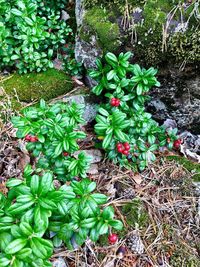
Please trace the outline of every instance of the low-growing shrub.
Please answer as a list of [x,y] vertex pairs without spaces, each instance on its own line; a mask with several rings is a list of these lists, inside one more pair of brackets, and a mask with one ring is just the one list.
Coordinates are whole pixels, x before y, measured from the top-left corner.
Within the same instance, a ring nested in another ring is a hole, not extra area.
[[79,105],[75,103],[69,104],[62,102],[51,105],[47,105],[45,101],[41,100],[39,106],[29,107],[23,110],[23,116],[14,117],[12,118],[13,126],[19,129],[16,134],[18,138],[24,138],[27,143],[26,147],[28,151],[30,151],[34,157],[37,157],[37,166],[39,170],[44,169],[53,171],[59,180],[65,181],[74,178],[75,176],[85,178],[87,169],[89,168],[90,157],[86,156],[82,151],[76,159],[72,154],[80,148],[77,141],[86,137],[86,134],[78,129],[78,124],[84,123],[82,116],[84,105]]
[[103,139],[102,146],[108,154],[108,157],[115,162],[119,162],[121,166],[128,166],[132,168],[143,170],[148,164],[156,159],[155,153],[161,147],[167,146],[168,148],[172,148],[175,141],[178,139],[176,135],[178,129],[166,129],[160,126],[156,121],[152,119],[151,114],[147,113],[144,106],[145,101],[149,99],[148,92],[154,86],[161,86],[155,77],[157,70],[152,67],[148,69],[142,68],[137,64],[130,64],[129,60],[132,54],[129,52],[122,53],[117,57],[111,53],[106,54],[105,59],[96,61],[97,69],[90,71],[90,76],[99,83],[93,88],[93,92],[97,95],[103,94],[108,98],[108,102],[100,107],[99,113],[96,117],[96,121],[95,130],[100,139]]
[[53,59],[56,55],[59,47],[65,44],[72,32],[72,30],[66,22],[67,21],[61,20],[63,4],[67,4],[68,1],[57,1],[57,5],[54,1],[44,1],[47,2],[36,0],[12,0],[10,1],[2,0],[0,10],[0,70],[9,67],[16,67],[19,71],[19,73],[25,73],[34,71],[41,72],[53,67]]
[[[107,234],[109,229],[113,228],[119,230],[122,228],[122,223],[118,220],[114,220],[114,212],[113,208],[109,206],[102,208],[101,205],[106,203],[108,199],[105,195],[97,193],[92,193],[96,187],[96,183],[84,178],[81,182],[74,181],[69,185],[64,185],[57,189],[53,185],[53,176],[49,171],[41,176],[34,174],[30,166],[27,166],[24,175],[24,180],[12,178],[6,183],[10,190],[7,199],[4,195],[0,194],[0,266],[9,266],[14,267],[23,266],[44,267],[53,265],[48,261],[52,255],[54,246],[64,243],[69,249],[73,249],[73,244],[82,245],[88,237],[93,241],[97,241],[100,235]],[[55,233],[52,242],[50,239],[50,231]]]

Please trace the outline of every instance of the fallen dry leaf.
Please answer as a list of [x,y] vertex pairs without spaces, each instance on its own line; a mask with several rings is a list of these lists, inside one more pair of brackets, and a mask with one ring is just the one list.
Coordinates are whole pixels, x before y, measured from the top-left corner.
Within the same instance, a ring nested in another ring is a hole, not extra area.
[[142,179],[141,175],[139,174],[137,174],[132,177],[137,184],[141,184],[143,180]]

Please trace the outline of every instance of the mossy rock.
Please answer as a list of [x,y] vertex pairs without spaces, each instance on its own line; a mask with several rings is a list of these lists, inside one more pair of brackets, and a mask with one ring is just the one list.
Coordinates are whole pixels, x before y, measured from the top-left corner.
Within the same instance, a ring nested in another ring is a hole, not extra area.
[[0,86],[2,86],[6,92],[8,94],[12,96],[18,96],[19,100],[23,102],[30,102],[41,99],[49,100],[58,96],[66,93],[73,89],[73,83],[70,77],[65,74],[64,72],[53,69],[50,69],[45,72],[25,74],[21,75],[17,74],[13,74],[10,78],[0,83]]
[[81,39],[87,42],[90,42],[90,39],[92,35],[96,35],[98,42],[99,46],[103,49],[104,52],[109,52],[107,51],[113,52],[117,51],[120,45],[119,39],[120,35],[119,27],[118,24],[110,21],[110,18],[114,16],[115,15],[110,12],[106,11],[106,10],[99,7],[95,7],[85,12],[83,25],[80,30],[80,35]]

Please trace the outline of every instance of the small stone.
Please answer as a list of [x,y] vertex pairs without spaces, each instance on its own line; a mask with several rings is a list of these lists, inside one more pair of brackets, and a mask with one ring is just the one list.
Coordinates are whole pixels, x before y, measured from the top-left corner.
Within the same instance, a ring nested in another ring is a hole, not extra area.
[[53,262],[53,267],[68,267],[68,264],[67,266],[63,258],[61,257],[60,257]]
[[84,150],[75,152],[74,155],[75,158],[78,158],[79,153],[84,152],[86,155],[91,157],[91,159],[90,163],[97,163],[101,161],[103,157],[103,156],[100,150],[96,149],[93,149],[89,150]]
[[87,173],[90,174],[95,175],[93,174],[98,174],[98,165],[96,164],[91,164],[90,168],[87,170]]
[[70,19],[70,15],[64,10],[62,10],[61,20],[62,20],[66,21]]

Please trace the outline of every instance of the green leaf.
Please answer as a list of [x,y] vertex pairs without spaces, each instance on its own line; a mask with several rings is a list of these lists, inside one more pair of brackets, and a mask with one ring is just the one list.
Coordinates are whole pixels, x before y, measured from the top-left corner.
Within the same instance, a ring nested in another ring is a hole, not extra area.
[[111,220],[110,222],[109,220],[109,225],[113,227],[114,229],[118,230],[122,230],[123,228],[123,223],[121,221],[117,220]]
[[[98,230],[100,236],[101,235],[108,233],[108,225],[105,223],[101,223],[101,225]],[[98,226],[97,227],[98,229]]]
[[14,8],[15,9],[11,9],[11,13],[17,16],[22,16],[23,13],[19,10]]
[[79,225],[83,228],[91,229],[92,228],[96,225],[96,218],[89,218],[85,219],[81,221],[81,225]]
[[124,134],[121,130],[117,129],[115,129],[114,132],[117,138],[121,141],[126,141],[126,139]]
[[39,194],[42,196],[46,195],[46,194],[50,189],[52,185],[53,179],[53,177],[51,173],[45,173],[42,177],[40,182],[39,189]]
[[109,207],[106,207],[103,211],[102,215],[104,219],[109,220],[107,219],[112,219],[114,216],[114,208],[111,206],[107,206]]
[[110,144],[113,137],[113,133],[112,132],[107,135],[106,136],[103,141],[102,145],[104,149],[108,148]]
[[42,134],[38,134],[38,137],[37,135],[39,142],[44,143],[45,142],[45,138]]
[[57,248],[61,246],[63,241],[57,236],[57,235],[53,237],[53,243],[54,247],[56,247]]
[[93,228],[90,233],[90,237],[93,242],[96,242],[99,238],[99,233],[96,228]]
[[107,80],[112,80],[113,78],[116,74],[115,70],[111,70],[111,71],[107,73]]
[[58,208],[57,207],[57,205],[51,200],[45,198],[41,198],[40,197],[39,202],[42,208],[43,207],[45,209],[50,210]]
[[92,194],[91,196],[95,201],[97,204],[102,205],[100,204],[105,204],[107,202],[108,198],[106,195],[98,193],[94,193],[96,194]]
[[34,175],[31,177],[31,181],[30,185],[31,191],[33,194],[37,194],[39,189],[39,185],[40,179],[38,175]]
[[6,184],[7,187],[14,187],[19,185],[23,183],[23,180],[17,179],[9,179],[9,180]]
[[17,54],[11,56],[11,60],[15,60],[19,59],[19,55],[15,55]]
[[10,262],[11,260],[6,257],[2,254],[0,252],[0,266],[3,267],[9,266],[10,267]]
[[106,54],[105,58],[108,63],[112,65],[114,65],[112,64],[116,65],[118,64],[118,60],[116,56],[112,53],[110,53],[110,52]]
[[0,232],[0,251],[4,251],[9,244],[12,240],[13,238],[11,234],[6,232],[2,232],[1,234]]
[[54,154],[54,158],[58,157],[63,151],[62,147],[62,143],[59,143],[55,149]]
[[98,112],[104,116],[108,117],[109,115],[109,114],[105,109],[101,108],[99,108]]
[[150,151],[154,151],[158,149],[158,145],[156,144],[152,144],[154,145],[151,145],[149,149]]
[[32,195],[21,195],[16,198],[17,202],[19,202],[21,204],[22,203],[26,203],[31,201],[35,201],[34,200]]
[[16,254],[16,255],[18,259],[24,260],[28,257],[31,256],[32,252],[33,251],[29,248],[25,248],[21,250]]
[[29,18],[28,17],[24,17],[25,22],[30,26],[33,26],[34,25],[33,21]]
[[13,241],[9,244],[5,250],[5,253],[8,254],[14,254],[19,251],[24,247],[25,247],[27,243],[27,239],[22,238],[18,238],[20,239],[17,239]]
[[142,84],[139,83],[137,86],[136,93],[137,91],[137,95],[141,95],[143,91],[143,87]]
[[34,203],[34,201],[31,201],[27,203],[16,203],[9,207],[8,212],[9,212],[13,215],[21,213],[31,207]]
[[27,235],[25,236],[30,236],[33,232],[33,230],[31,226],[27,223],[25,222],[21,222],[19,226],[23,234]]
[[44,259],[48,259],[52,254],[53,250],[53,246],[51,242],[47,240],[37,237],[33,237],[30,241],[30,245],[34,255],[39,258]]

